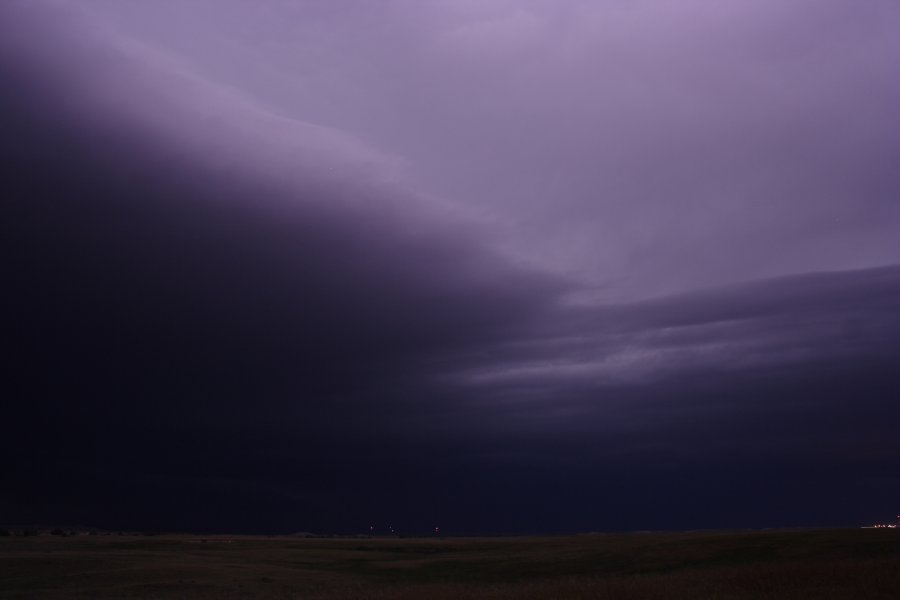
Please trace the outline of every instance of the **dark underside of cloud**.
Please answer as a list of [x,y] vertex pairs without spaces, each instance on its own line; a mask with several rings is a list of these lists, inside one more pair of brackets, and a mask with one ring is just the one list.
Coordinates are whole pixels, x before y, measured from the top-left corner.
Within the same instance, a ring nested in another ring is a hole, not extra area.
[[[0,518],[16,522],[76,522],[112,528],[255,531],[360,531],[373,521],[419,532],[438,524],[450,532],[547,532],[622,529],[851,524],[889,514],[899,493],[900,420],[900,267],[803,274],[614,305],[575,304],[576,283],[511,263],[466,224],[416,224],[379,213],[379,197],[391,190],[372,191],[372,207],[346,212],[340,201],[360,190],[333,182],[301,182],[289,190],[188,159],[131,131],[98,128],[65,111],[54,91],[7,60],[0,95],[3,217],[3,313],[8,375],[4,385]],[[296,203],[296,210],[266,209]]]

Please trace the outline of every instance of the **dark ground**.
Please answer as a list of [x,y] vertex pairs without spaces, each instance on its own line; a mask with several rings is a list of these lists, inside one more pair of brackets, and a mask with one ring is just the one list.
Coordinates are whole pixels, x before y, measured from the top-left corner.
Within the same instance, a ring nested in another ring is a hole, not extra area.
[[191,598],[435,598],[523,598],[678,599],[685,598],[900,599],[900,530],[784,530],[780,531],[599,534],[562,537],[407,539],[304,539],[287,537],[213,536],[49,536],[0,538],[0,598],[186,599]]

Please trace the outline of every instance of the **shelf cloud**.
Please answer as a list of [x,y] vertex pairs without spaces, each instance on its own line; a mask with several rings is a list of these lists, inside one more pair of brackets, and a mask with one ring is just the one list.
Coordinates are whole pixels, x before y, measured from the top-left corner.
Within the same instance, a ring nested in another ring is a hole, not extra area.
[[893,2],[527,1],[354,3],[206,0],[153,2],[13,0],[0,6],[0,156],[3,165],[5,318],[12,376],[6,387],[5,477],[0,508],[19,522],[86,522],[110,528],[353,532],[380,518],[415,529],[481,533],[856,523],[886,509],[900,486],[890,473],[900,454],[894,431],[900,350],[900,142],[897,8]]

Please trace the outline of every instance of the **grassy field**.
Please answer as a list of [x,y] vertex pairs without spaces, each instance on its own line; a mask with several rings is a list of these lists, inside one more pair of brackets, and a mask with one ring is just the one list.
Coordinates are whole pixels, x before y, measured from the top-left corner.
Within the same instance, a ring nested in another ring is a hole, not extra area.
[[805,530],[797,531],[600,534],[565,537],[408,539],[303,539],[282,537],[108,536],[49,536],[0,538],[0,598],[185,599],[297,598],[328,599],[506,599],[510,598],[673,599],[900,599],[900,533],[896,530]]

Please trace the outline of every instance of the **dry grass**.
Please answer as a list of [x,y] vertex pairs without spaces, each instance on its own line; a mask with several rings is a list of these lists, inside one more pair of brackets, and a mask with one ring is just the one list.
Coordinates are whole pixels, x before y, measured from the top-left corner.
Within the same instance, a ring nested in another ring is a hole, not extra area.
[[269,538],[249,537],[201,539],[189,536],[131,537],[104,536],[0,538],[0,598],[95,599],[298,599],[494,599],[529,598],[554,599],[685,599],[704,598],[730,600],[783,598],[801,600],[900,598],[900,536],[895,531],[845,530],[771,532],[626,534],[536,538],[482,538],[426,540],[364,540]]

